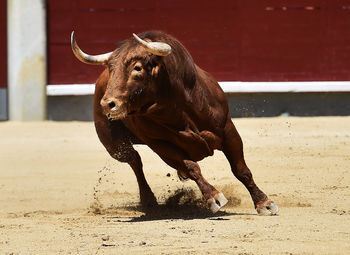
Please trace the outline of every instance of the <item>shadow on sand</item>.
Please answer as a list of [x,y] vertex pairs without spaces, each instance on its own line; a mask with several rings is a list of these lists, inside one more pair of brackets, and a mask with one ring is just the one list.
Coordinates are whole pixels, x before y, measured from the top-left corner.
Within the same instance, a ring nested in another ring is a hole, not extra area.
[[[233,213],[224,211],[220,211],[214,214],[208,209],[206,208],[205,204],[201,199],[195,198],[195,193],[191,190],[178,190],[162,204],[156,206],[145,208],[141,206],[132,206],[120,208],[116,208],[108,213],[111,216],[105,216],[110,220],[121,222],[139,222],[163,220],[175,220],[179,219],[184,220],[203,219],[224,221],[231,220],[226,216],[243,215],[251,215],[253,214],[239,213]],[[123,211],[122,215],[119,214]]]
[[174,220],[178,219],[185,220],[201,219],[218,220],[231,220],[228,218],[223,218],[226,216],[238,215],[239,214],[222,211],[217,212],[215,215],[206,208],[192,205],[182,205],[171,207],[166,206],[168,205],[158,205],[158,206],[144,210],[145,214],[138,217],[131,218],[128,222],[142,222],[146,221],[169,220]]

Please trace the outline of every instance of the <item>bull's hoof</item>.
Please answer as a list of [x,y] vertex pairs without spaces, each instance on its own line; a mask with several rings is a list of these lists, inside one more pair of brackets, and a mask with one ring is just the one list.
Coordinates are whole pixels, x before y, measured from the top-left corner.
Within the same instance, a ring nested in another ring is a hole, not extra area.
[[208,206],[212,213],[215,213],[220,210],[223,206],[227,204],[228,201],[222,193],[218,193],[211,198],[207,200]]
[[141,203],[142,207],[145,208],[150,208],[157,207],[158,205],[157,201],[155,200],[150,200],[152,201],[142,202]]
[[258,205],[257,205],[256,209],[258,213],[258,215],[265,216],[270,216],[277,215],[277,214],[279,210],[277,205],[273,202],[269,200],[268,200],[264,202]]
[[142,207],[145,208],[150,208],[158,206],[158,205],[157,201],[155,197],[152,192],[152,194],[151,194],[147,196],[141,196],[140,200],[141,204]]

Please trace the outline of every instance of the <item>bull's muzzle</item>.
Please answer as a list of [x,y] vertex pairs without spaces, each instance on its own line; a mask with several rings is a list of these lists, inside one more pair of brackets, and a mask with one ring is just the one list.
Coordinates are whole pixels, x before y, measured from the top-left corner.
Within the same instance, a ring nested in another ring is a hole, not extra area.
[[126,108],[124,104],[118,100],[114,98],[103,98],[100,102],[103,112],[107,117],[108,119],[112,120],[125,118],[127,116],[127,112]]

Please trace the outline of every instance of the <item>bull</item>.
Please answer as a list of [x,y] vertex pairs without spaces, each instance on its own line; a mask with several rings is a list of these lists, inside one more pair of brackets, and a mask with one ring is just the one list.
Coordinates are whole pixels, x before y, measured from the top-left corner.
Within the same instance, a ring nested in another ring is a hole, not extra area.
[[139,35],[133,34],[133,38],[123,41],[115,51],[99,55],[88,55],[79,48],[72,31],[71,40],[72,50],[77,58],[85,64],[102,65],[106,67],[96,82],[94,98],[94,123],[99,138],[111,157],[121,162],[128,163],[135,173],[139,189],[141,205],[146,207],[157,205],[157,201],[144,176],[142,162],[138,152],[133,148],[133,144],[144,144],[151,148],[164,162],[176,170],[180,179],[190,179],[196,182],[210,210],[215,213],[228,202],[225,196],[213,186],[203,177],[199,166],[197,162],[213,154],[214,150],[221,150],[225,155],[231,166],[231,170],[236,178],[243,183],[251,195],[255,208],[260,215],[274,215],[278,213],[278,208],[255,183],[250,170],[245,163],[242,141],[230,117],[226,95],[213,77],[195,64],[190,54],[180,42],[171,36],[159,31],[150,31]]

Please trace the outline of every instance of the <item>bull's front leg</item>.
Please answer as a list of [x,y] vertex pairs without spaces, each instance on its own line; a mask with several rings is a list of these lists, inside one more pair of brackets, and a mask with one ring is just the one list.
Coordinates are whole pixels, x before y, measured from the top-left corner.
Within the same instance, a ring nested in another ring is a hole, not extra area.
[[121,162],[128,163],[134,172],[136,177],[139,188],[140,200],[142,206],[147,208],[153,206],[157,205],[156,199],[144,175],[142,162],[139,154],[133,147],[131,140],[132,140],[132,134],[126,128],[121,121],[117,121],[109,122],[108,120],[98,121],[95,120],[95,124],[96,130],[100,140],[110,155],[112,157],[117,160]]
[[198,164],[198,163],[188,160],[184,160],[183,163],[183,168],[181,169],[182,173],[187,175],[187,177],[196,182],[203,196],[207,203],[208,208],[213,212],[211,213],[215,213],[220,210],[220,208],[224,206],[228,201],[222,193],[215,189],[212,185],[208,183],[204,177],[202,176],[200,168]]
[[224,195],[207,182],[207,180],[202,176],[201,171],[199,166],[196,162],[186,159],[187,157],[183,150],[167,142],[159,140],[150,140],[147,144],[161,157],[163,161],[173,168],[177,170],[179,175],[180,179],[185,179],[189,178],[196,182],[210,210],[215,213],[228,202]]
[[229,162],[231,166],[231,169],[236,178],[243,183],[248,190],[251,196],[256,209],[259,215],[275,215],[278,213],[278,209],[277,205],[268,198],[265,193],[261,191],[255,183],[253,179],[252,173],[245,163],[243,151],[243,146],[242,141],[236,129],[230,119],[229,119],[225,129],[225,139],[223,145],[223,151]]
[[141,206],[146,207],[157,205],[157,201],[144,176],[141,158],[138,153],[133,147],[133,143],[135,143],[135,136],[127,129],[122,121],[118,120],[112,122],[108,120],[102,109],[100,102],[104,95],[109,78],[108,68],[106,69],[99,78],[96,84],[94,99],[94,121],[97,134],[101,142],[112,157],[118,161],[128,163],[133,170],[136,176],[139,188]]

